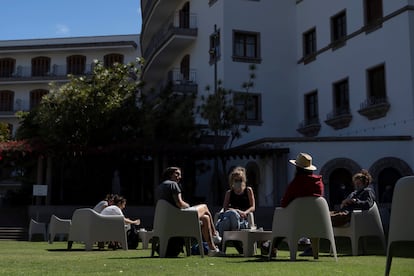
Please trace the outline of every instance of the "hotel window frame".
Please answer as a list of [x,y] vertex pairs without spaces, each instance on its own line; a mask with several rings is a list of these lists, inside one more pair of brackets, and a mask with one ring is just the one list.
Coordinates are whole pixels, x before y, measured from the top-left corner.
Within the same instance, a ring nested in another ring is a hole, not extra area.
[[381,0],[364,0],[364,20],[365,26],[367,26],[371,30],[372,28],[376,29],[377,27],[381,27],[382,20],[383,16],[383,1]]
[[34,109],[36,107],[40,104],[41,101],[43,96],[49,93],[49,91],[45,89],[36,89],[31,91],[30,92],[30,110]]
[[316,58],[317,46],[317,38],[316,27],[313,27],[303,33],[302,37],[303,41],[303,56],[305,60],[305,63],[313,60]]
[[261,61],[261,53],[260,32],[256,32],[239,30],[233,30],[233,55],[232,57],[233,61],[239,62],[260,63]]
[[12,77],[14,73],[14,71],[16,64],[16,60],[12,58],[0,58],[0,78],[5,78]]
[[109,67],[113,67],[115,63],[122,64],[124,63],[124,55],[117,53],[109,53],[111,54],[106,54],[104,57],[104,67],[109,68]]
[[39,77],[46,76],[50,74],[51,63],[51,59],[49,57],[43,56],[39,56],[31,59],[31,71],[32,77]]
[[318,98],[318,92],[319,91],[315,90],[304,95],[304,117],[306,124],[309,124],[319,122]]
[[261,93],[241,92],[234,92],[233,100],[233,104],[236,109],[240,111],[242,117],[241,122],[248,125],[258,125],[262,123],[262,97]]
[[77,75],[81,75],[85,74],[86,70],[86,56],[82,55],[72,55],[67,57],[67,74]]
[[371,99],[386,99],[387,97],[386,80],[386,71],[385,64],[381,64],[367,69],[367,90],[368,98]]
[[0,112],[12,112],[14,109],[14,92],[10,90],[1,90],[0,93]]
[[333,90],[333,104],[334,114],[337,115],[348,114],[350,113],[350,109],[349,88],[349,80],[350,79],[346,78],[336,82],[332,84]]
[[346,10],[342,10],[342,11],[331,17],[330,21],[331,23],[331,43],[339,44],[341,44],[337,46],[343,46],[345,42],[345,39],[347,35],[347,17]]

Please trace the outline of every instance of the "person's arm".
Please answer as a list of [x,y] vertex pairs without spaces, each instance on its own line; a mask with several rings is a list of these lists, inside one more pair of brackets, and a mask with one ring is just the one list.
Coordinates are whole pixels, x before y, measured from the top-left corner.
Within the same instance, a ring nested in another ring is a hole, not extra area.
[[125,223],[128,224],[132,224],[139,225],[140,223],[140,219],[132,220],[128,218],[124,218]]
[[224,201],[223,204],[223,210],[225,211],[229,210],[229,206],[230,196],[231,190],[228,190],[225,195]]
[[182,197],[181,193],[177,193],[179,194],[174,194],[173,197],[177,207],[181,209],[187,208],[190,207],[190,204],[189,204],[182,199]]

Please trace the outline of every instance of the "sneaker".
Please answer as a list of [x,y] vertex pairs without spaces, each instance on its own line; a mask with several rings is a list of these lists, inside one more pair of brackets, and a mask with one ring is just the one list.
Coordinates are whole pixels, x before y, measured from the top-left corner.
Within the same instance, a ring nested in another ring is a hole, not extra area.
[[217,245],[221,244],[222,240],[222,239],[217,232],[216,235],[213,236],[213,242]]
[[298,255],[301,256],[313,256],[313,252],[312,247],[308,246],[310,247],[308,247],[300,254]]
[[225,256],[225,253],[221,251],[217,248],[213,250],[209,250],[208,255],[210,257],[221,257]]
[[311,244],[311,242],[309,238],[304,237],[300,239],[299,240],[298,244],[309,245]]

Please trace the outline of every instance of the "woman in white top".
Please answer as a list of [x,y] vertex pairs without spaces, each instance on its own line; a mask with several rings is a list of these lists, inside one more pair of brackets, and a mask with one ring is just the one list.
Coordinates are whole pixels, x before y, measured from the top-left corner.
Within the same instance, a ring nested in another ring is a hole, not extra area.
[[[113,205],[111,205],[103,209],[101,213],[103,215],[120,215],[124,216],[123,212],[121,211],[125,208],[126,204],[126,199],[121,196],[115,196],[113,200]],[[140,223],[140,219],[133,220],[124,217],[125,224],[132,224],[139,225]]]

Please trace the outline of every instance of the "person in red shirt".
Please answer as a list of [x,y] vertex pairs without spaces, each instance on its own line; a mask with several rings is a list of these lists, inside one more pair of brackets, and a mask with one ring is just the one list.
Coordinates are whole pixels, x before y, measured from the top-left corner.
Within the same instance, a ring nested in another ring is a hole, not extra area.
[[290,183],[287,188],[284,195],[281,200],[281,207],[286,208],[292,200],[298,197],[302,197],[313,196],[318,197],[323,196],[324,192],[324,185],[322,180],[322,176],[314,174],[313,173],[317,168],[312,163],[312,158],[309,154],[305,153],[300,153],[295,160],[289,160],[290,163],[296,165],[296,171],[294,179]]
[[[324,185],[322,180],[322,176],[314,174],[313,171],[317,170],[317,167],[312,164],[312,156],[306,153],[299,153],[296,160],[288,160],[291,164],[295,165],[296,169],[295,176],[293,180],[289,184],[286,190],[284,195],[281,200],[281,207],[285,208],[296,198],[301,197],[305,197],[312,196],[319,197],[324,195]],[[276,255],[276,250],[279,245],[282,241],[283,237],[276,239],[274,245],[274,250],[273,255]],[[308,254],[312,253],[312,249],[310,246],[306,253],[302,253],[301,256],[308,256]],[[269,249],[265,249],[262,251],[266,252]]]

